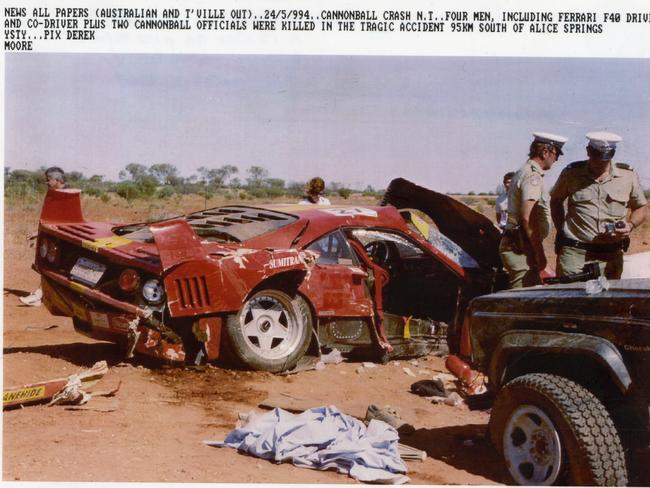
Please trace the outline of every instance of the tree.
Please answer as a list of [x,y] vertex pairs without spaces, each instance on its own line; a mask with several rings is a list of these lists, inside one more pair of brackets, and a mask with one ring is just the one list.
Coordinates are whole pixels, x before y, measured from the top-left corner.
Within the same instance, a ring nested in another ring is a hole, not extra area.
[[294,197],[300,197],[304,195],[305,191],[305,183],[303,182],[291,182],[287,187],[287,194]]
[[153,176],[157,180],[159,184],[167,185],[171,185],[173,179],[177,177],[178,173],[178,169],[173,165],[166,163],[158,163],[150,166],[148,170],[149,175]]
[[277,178],[266,178],[264,181],[265,186],[267,186],[274,189],[284,189],[285,185],[285,181],[283,179]]
[[129,179],[127,175],[130,175],[130,179],[135,182],[140,180],[147,175],[147,167],[141,164],[137,163],[131,163],[126,166],[124,170],[120,171],[119,178],[123,180]]
[[66,173],[65,178],[67,183],[74,183],[82,181],[84,179],[84,175],[81,172],[77,171],[73,171]]
[[268,171],[260,166],[251,166],[247,171],[249,175],[247,179],[247,183],[250,188],[259,188],[263,186],[264,181],[268,176]]
[[238,167],[231,165],[223,165],[215,170],[215,176],[220,180],[220,186],[226,186],[227,180],[233,176],[231,175],[237,174],[239,171]]
[[338,189],[337,192],[339,195],[340,196],[345,199],[348,199],[352,192],[351,190],[347,188],[342,187]]

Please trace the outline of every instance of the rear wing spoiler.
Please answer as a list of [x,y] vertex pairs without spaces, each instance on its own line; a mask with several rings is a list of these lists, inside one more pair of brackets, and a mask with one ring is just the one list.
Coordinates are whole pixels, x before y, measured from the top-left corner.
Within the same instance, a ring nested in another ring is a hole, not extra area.
[[45,198],[40,217],[40,221],[44,223],[81,223],[85,222],[81,207],[80,196],[81,190],[77,189],[49,189]]

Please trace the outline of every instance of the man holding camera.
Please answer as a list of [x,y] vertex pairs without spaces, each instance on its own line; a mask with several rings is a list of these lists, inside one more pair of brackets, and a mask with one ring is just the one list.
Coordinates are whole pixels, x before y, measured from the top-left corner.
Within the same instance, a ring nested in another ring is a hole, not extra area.
[[[629,234],[644,222],[647,211],[647,202],[637,174],[628,164],[612,162],[617,145],[622,139],[619,135],[606,132],[591,132],[586,135],[589,142],[586,148],[589,160],[571,163],[563,170],[551,192],[551,215],[557,231],[556,245],[557,261],[556,272],[558,276],[566,276],[582,272],[586,263],[598,262],[602,274],[609,279],[619,279],[623,270],[623,254],[629,245]],[[567,203],[566,212],[564,205],[565,199]]]

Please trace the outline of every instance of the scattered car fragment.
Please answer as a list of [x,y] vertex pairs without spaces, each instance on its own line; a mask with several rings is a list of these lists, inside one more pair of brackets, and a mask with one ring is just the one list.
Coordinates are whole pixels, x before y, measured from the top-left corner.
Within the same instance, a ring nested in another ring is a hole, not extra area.
[[107,373],[108,369],[106,361],[99,361],[89,369],[65,378],[60,378],[22,386],[6,388],[3,392],[3,409],[19,407],[19,406],[46,402],[51,400],[50,404],[54,404],[72,400],[78,403],[85,403],[89,398],[81,388],[88,388],[94,385]]
[[[292,370],[309,349],[336,348],[343,353],[362,353],[378,358],[421,355],[443,347],[448,330],[453,337],[464,307],[472,297],[500,288],[499,233],[486,217],[449,197],[424,189],[404,180],[395,180],[389,186],[383,206],[367,207],[284,205],[245,206],[233,205],[204,210],[161,222],[120,225],[87,221],[83,218],[78,190],[50,190],[46,197],[40,220],[35,267],[42,276],[43,300],[50,313],[72,317],[76,331],[96,338],[125,344],[128,353],[144,354],[172,362],[197,364],[217,359],[223,351],[250,368],[275,372]],[[424,212],[433,223],[427,225],[416,213]]]

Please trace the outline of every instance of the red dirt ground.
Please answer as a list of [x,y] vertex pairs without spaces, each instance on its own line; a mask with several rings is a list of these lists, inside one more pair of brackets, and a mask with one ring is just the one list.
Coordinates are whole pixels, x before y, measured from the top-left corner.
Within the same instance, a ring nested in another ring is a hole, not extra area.
[[[390,405],[399,411],[403,419],[416,427],[416,433],[402,438],[400,442],[425,450],[429,456],[424,462],[408,461],[409,475],[413,484],[498,484],[507,482],[506,471],[493,449],[483,438],[489,414],[445,405],[436,405],[409,392],[411,383],[445,371],[443,360],[432,356],[414,363],[402,362],[361,369],[359,363],[345,363],[290,376],[276,376],[265,373],[233,371],[210,367],[202,371],[164,368],[135,361],[126,362],[117,346],[88,339],[75,333],[69,318],[52,317],[44,307],[32,308],[21,306],[18,298],[38,287],[38,276],[30,270],[34,249],[29,247],[24,238],[35,229],[39,204],[27,204],[6,210],[4,244],[4,339],[3,378],[5,387],[68,376],[101,360],[107,360],[110,372],[95,387],[101,391],[122,383],[114,399],[94,398],[87,405],[98,408],[110,404],[117,407],[114,411],[68,410],[61,406],[36,405],[3,412],[2,477],[5,481],[195,482],[332,484],[355,482],[348,476],[281,465],[239,454],[235,450],[206,447],[202,440],[223,439],[235,425],[239,412],[264,411],[257,405],[271,394],[312,400],[313,406],[330,404],[349,414],[363,413],[368,404]],[[123,208],[121,204],[102,204],[94,199],[83,203],[88,218],[107,220],[143,220],[152,214],[152,209]],[[416,379],[403,372],[405,365],[417,375]]]

